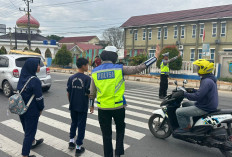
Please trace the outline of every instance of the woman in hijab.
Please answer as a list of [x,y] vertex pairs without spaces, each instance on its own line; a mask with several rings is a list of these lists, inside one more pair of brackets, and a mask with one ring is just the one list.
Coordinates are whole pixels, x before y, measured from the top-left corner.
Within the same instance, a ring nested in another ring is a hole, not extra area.
[[37,129],[38,121],[43,109],[44,109],[44,102],[42,94],[42,90],[41,81],[37,78],[36,73],[40,72],[40,59],[38,58],[31,58],[27,59],[22,69],[17,88],[20,92],[21,91],[26,82],[33,76],[36,76],[33,78],[32,78],[22,93],[22,97],[26,105],[34,93],[35,96],[30,105],[26,113],[20,116],[20,118],[23,128],[25,134],[23,143],[22,152],[22,156],[25,157],[35,157],[35,155],[29,155],[30,153],[30,149],[32,149],[36,147],[42,143],[44,139],[35,140],[35,136]]

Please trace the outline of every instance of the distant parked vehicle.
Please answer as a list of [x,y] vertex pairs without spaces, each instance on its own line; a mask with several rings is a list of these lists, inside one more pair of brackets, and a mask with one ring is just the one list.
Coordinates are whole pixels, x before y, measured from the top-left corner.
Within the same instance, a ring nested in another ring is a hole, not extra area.
[[30,51],[18,50],[11,50],[7,53],[9,54],[13,54],[26,55],[39,56],[43,62],[46,67],[47,65],[45,58],[40,54],[35,52]]
[[[9,54],[7,55],[0,55],[0,89],[2,89],[5,96],[9,97],[10,96],[14,93],[13,92],[17,90],[17,86],[19,79],[19,75],[20,77],[21,70],[26,60],[33,57],[41,59],[41,58],[40,56],[21,55]],[[43,91],[47,91],[49,90],[51,86],[51,82],[50,69],[45,66],[42,60],[41,60],[40,65],[40,71],[41,72],[37,73],[37,77],[41,80],[42,84]]]

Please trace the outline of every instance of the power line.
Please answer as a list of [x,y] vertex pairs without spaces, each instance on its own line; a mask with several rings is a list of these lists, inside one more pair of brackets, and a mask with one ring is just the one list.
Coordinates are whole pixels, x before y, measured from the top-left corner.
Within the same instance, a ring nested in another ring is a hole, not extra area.
[[74,3],[78,4],[79,3],[80,4],[85,3],[89,3],[102,1],[104,0],[91,0],[93,1],[87,0],[77,0],[75,1],[66,2],[58,3],[50,4],[46,5],[42,5],[34,6],[35,7],[44,7],[55,6],[59,5],[57,6],[63,5],[76,4]]

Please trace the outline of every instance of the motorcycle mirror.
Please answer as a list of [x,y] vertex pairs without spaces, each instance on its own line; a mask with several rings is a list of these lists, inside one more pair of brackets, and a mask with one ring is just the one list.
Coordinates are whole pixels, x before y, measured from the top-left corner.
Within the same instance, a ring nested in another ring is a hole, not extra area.
[[178,85],[176,80],[174,81],[175,85]]
[[185,80],[184,79],[183,84],[187,84],[188,82],[189,81]]

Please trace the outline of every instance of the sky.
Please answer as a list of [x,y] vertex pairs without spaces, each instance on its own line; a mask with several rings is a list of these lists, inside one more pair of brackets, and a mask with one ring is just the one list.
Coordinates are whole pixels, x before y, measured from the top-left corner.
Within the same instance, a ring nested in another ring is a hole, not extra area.
[[[55,0],[51,1],[43,0],[33,0],[33,3],[30,3],[31,15],[35,18],[40,22],[40,29],[42,32],[41,34],[45,36],[54,34],[67,37],[74,36],[83,36],[96,35],[100,38],[102,38],[102,32],[108,28],[115,27],[119,27],[132,16],[160,13],[173,11],[184,10],[207,7],[214,6],[232,4],[232,0]],[[0,24],[6,24],[7,27],[14,27],[16,23],[17,19],[26,14],[18,9],[20,8],[22,9],[26,7],[24,1],[20,0],[0,0]]]

